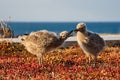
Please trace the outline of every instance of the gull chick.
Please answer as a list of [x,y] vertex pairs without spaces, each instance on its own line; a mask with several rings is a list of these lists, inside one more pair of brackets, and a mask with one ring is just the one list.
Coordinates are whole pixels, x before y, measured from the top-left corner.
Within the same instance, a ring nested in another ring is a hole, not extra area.
[[27,35],[19,36],[18,38],[28,51],[33,54],[37,56],[39,63],[40,64],[42,64],[42,55],[45,53],[55,49],[63,44],[64,42],[70,35],[73,31],[68,32],[66,31],[61,32],[59,35],[59,37],[56,33],[45,30],[41,30],[36,32],[31,32],[31,33]]
[[101,38],[98,34],[88,31],[85,23],[79,23],[78,25],[77,23],[76,29],[73,31],[77,32],[77,41],[83,51],[86,55],[88,58],[89,56],[89,64],[91,61],[92,56],[94,59],[94,63],[96,66],[96,62],[98,54],[102,51],[105,46],[105,40],[104,42],[103,38]]

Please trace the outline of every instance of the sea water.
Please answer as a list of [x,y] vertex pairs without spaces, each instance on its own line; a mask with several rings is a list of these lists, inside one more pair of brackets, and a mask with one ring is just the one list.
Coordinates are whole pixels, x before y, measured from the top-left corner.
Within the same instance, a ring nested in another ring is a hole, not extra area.
[[[13,31],[14,31],[14,35],[16,36],[25,34],[29,34],[30,32],[42,30],[47,30],[52,31],[58,33],[62,32],[60,31],[66,31],[64,30],[68,31],[72,30],[76,28],[76,25],[80,22],[11,22],[7,24],[10,25]],[[85,22],[87,26],[87,29],[91,31],[99,33],[112,34],[120,34],[120,22]]]

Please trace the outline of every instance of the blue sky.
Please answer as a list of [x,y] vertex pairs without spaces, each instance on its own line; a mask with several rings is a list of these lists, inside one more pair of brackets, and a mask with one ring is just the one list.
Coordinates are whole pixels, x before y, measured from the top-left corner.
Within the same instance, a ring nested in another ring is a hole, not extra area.
[[120,21],[120,0],[0,0],[0,18],[4,18],[2,19],[7,20],[9,15],[10,17],[11,15],[11,21]]

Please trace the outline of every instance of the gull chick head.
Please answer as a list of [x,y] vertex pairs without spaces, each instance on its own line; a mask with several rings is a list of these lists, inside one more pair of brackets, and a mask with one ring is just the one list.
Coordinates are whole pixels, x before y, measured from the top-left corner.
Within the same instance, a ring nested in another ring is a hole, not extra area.
[[84,23],[79,23],[78,25],[77,23],[76,29],[73,31],[77,32],[80,31],[81,32],[85,32],[86,30],[86,24]]
[[63,31],[59,34],[62,39],[64,39],[68,36],[68,32],[67,31]]

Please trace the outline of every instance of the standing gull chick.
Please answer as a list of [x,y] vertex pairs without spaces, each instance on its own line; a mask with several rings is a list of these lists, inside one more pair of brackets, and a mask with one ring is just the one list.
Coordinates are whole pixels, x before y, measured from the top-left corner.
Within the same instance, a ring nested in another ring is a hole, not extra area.
[[69,33],[66,31],[61,32],[59,36],[56,34],[56,33],[45,30],[39,30],[41,31],[33,32],[32,32],[28,35],[19,36],[18,39],[20,39],[22,44],[24,45],[29,52],[37,56],[39,63],[40,65],[42,62],[42,55],[45,53],[55,49],[61,45],[62,45],[64,41],[68,38],[73,31],[70,31]]
[[79,23],[74,31],[77,32],[77,41],[83,51],[87,56],[88,58],[89,56],[89,64],[92,56],[94,59],[94,63],[96,66],[96,62],[97,58],[99,52],[102,51],[105,46],[105,42],[98,34],[88,31],[87,30],[86,24],[84,23]]

